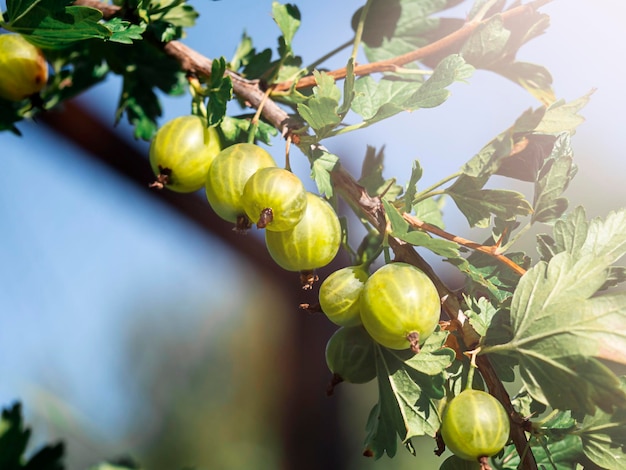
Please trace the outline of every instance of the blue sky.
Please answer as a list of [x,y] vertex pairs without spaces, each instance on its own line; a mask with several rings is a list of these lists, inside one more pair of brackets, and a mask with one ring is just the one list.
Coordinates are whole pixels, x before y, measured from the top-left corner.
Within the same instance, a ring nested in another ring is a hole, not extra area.
[[[173,328],[192,325],[198,315],[213,315],[225,323],[224,312],[237,312],[244,300],[222,295],[252,284],[253,273],[232,252],[202,234],[174,213],[168,213],[147,193],[136,190],[99,165],[84,160],[77,149],[33,123],[20,124],[24,137],[0,133],[0,157],[4,169],[0,195],[0,403],[5,405],[18,398],[26,400],[43,392],[58,395],[88,421],[98,422],[103,433],[113,435],[124,422],[132,402],[125,397],[120,368],[124,360],[121,331],[132,323],[128,315],[134,304],[146,307],[139,315],[149,315],[151,308],[166,300],[173,286],[180,298],[188,300],[174,319],[161,319]],[[626,32],[623,27],[626,6],[619,0],[589,2],[556,0],[542,10],[552,15],[552,28],[521,51],[523,60],[545,64],[553,74],[556,96],[570,101],[597,87],[597,91],[583,114],[587,119],[573,140],[579,175],[567,193],[574,204],[590,204],[592,215],[601,215],[626,203],[623,181],[626,165],[623,155],[623,115],[626,104],[623,61],[626,51]],[[400,184],[407,181],[412,160],[419,158],[425,169],[424,186],[454,171],[492,137],[509,126],[527,108],[538,104],[518,86],[490,73],[479,72],[466,84],[454,84],[450,100],[439,108],[403,115],[370,129],[340,137],[326,143],[330,150],[360,164],[367,144],[386,147],[388,157],[387,176],[398,175]],[[278,31],[271,18],[271,1],[223,0],[190,2],[201,12],[197,27],[191,29],[185,42],[210,57],[231,56],[245,28],[258,48],[275,47]],[[345,26],[362,1],[300,2],[303,24],[294,41],[294,49],[309,63],[352,35]],[[79,99],[112,124],[120,81],[113,77]],[[165,98],[163,122],[189,111],[188,98]],[[308,169],[304,158],[294,157],[294,172],[307,179]],[[464,224],[450,218],[449,230],[465,233]],[[157,266],[165,251],[174,262]],[[278,140],[271,151],[279,158],[283,146]],[[341,67],[346,58],[338,58],[327,65]],[[119,130],[130,138],[130,129],[122,124]],[[154,219],[163,221],[155,231]],[[468,7],[454,9],[462,14]]]

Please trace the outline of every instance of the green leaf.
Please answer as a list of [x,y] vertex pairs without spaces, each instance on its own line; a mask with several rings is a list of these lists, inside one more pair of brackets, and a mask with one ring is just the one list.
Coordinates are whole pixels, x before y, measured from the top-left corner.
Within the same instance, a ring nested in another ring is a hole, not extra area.
[[[112,70],[122,75],[124,80],[121,94],[116,115],[116,123],[126,114],[128,120],[135,128],[134,134],[136,138],[150,140],[157,128],[157,119],[162,113],[160,102],[153,88],[158,88],[166,93],[173,94],[178,94],[184,89],[181,85],[184,79],[184,74],[180,71],[180,66],[176,60],[165,55],[157,48],[146,41],[136,42],[132,47],[115,43],[108,43],[106,50],[107,61]],[[134,64],[130,68],[127,64]]]
[[225,75],[226,67],[226,62],[224,56],[217,59],[213,59],[210,79],[208,85],[208,90],[207,121],[208,126],[214,126],[219,124],[226,114],[227,104],[232,98],[232,93],[233,87],[232,82],[229,76]]
[[484,180],[462,176],[455,181],[446,191],[452,198],[459,209],[466,217],[470,226],[486,227],[490,224],[492,214],[507,221],[520,216],[525,216],[532,213],[532,208],[522,193],[510,190],[482,189]]
[[496,309],[486,297],[475,298],[464,295],[465,302],[469,309],[464,312],[469,319],[470,323],[476,332],[481,336],[486,336],[488,330],[491,324],[491,322],[497,311]]
[[568,103],[562,100],[555,103],[548,108],[540,124],[535,128],[535,132],[546,134],[560,134],[565,131],[574,134],[577,127],[584,122],[584,118],[577,113],[586,106],[595,90],[592,90],[585,95]]
[[355,94],[354,88],[355,84],[354,65],[354,60],[351,56],[346,66],[346,77],[344,81],[343,97],[343,101],[339,108],[338,107],[337,113],[343,118],[349,111],[351,107]]
[[577,167],[574,165],[569,135],[564,133],[556,140],[551,154],[546,160],[537,177],[533,207],[534,211],[531,221],[535,222],[552,223],[566,211],[568,204],[567,199],[561,196],[577,172]]
[[369,124],[380,121],[403,111],[413,111],[420,108],[428,108],[440,105],[448,98],[449,92],[446,88],[455,81],[465,81],[474,70],[458,55],[451,55],[442,60],[433,72],[430,78],[424,83],[413,81],[383,78],[378,83],[370,76],[358,79],[355,84],[356,95],[351,108]]
[[[73,43],[93,38],[108,39],[112,34],[110,30],[100,23],[103,14],[97,9],[81,6],[62,6],[68,2],[35,1],[30,3],[26,9],[24,3],[20,2],[16,9],[8,9],[8,23],[1,25],[11,31],[27,36],[29,41],[41,48],[56,49],[64,48]],[[8,1],[7,7],[13,2]]]
[[[373,0],[364,27],[363,40],[366,45],[364,49],[368,60],[372,62],[392,58],[414,50],[427,44],[432,41],[431,35],[439,26],[442,19],[431,16],[435,13],[460,3],[460,0],[433,0],[417,2],[413,0]],[[358,18],[360,10],[353,17],[353,29]]]
[[330,173],[336,168],[339,163],[339,158],[335,155],[328,152],[318,147],[316,147],[311,153],[310,159],[311,167],[311,178],[315,181],[319,193],[329,198],[333,196],[333,188]]
[[411,229],[407,221],[405,221],[397,209],[389,202],[383,199],[383,204],[386,213],[390,221],[392,230],[391,235],[404,241],[414,246],[419,246],[427,249],[440,256],[451,258],[459,256],[459,246],[454,242],[443,239],[435,239],[425,232]]
[[499,62],[505,53],[511,35],[511,31],[505,28],[503,21],[500,15],[496,15],[481,25],[476,29],[465,43],[461,50],[461,54],[467,62],[478,68],[487,68],[493,64]]
[[[455,352],[452,348],[443,347],[449,332],[445,331],[436,331],[429,336],[421,347],[418,354],[411,354],[409,358],[404,360],[404,364],[417,372],[431,376],[435,376],[441,374],[446,368],[450,366],[455,359]],[[390,350],[387,352],[395,353]]]
[[[251,126],[250,120],[254,117],[251,115],[246,119],[228,116],[226,115],[219,125],[227,145],[231,145],[235,143],[244,142],[248,142],[248,133]],[[271,143],[272,137],[278,136],[278,130],[273,126],[259,119],[257,130],[256,128],[255,140],[259,140],[267,144]]]
[[[577,463],[581,461],[582,453],[581,439],[574,435],[567,435],[560,439],[548,440],[544,438],[539,438],[543,441],[535,440],[531,440],[531,449],[539,468],[548,470],[575,470],[578,468]],[[504,461],[494,460],[494,469],[499,470],[519,470],[520,458],[512,444],[509,448],[505,448],[504,455],[511,456]]]
[[3,131],[8,130],[16,135],[21,136],[21,133],[15,124],[23,119],[23,115],[26,111],[17,103],[11,102],[0,98],[0,132]]
[[411,95],[417,91],[421,85],[419,82],[398,80],[382,79],[377,82],[371,75],[357,79],[355,83],[355,97],[352,103],[352,110],[358,114],[366,121],[371,121],[375,122],[389,117],[406,110],[405,103],[407,103]]
[[370,414],[366,428],[368,434],[365,441],[366,453],[377,459],[386,453],[390,458],[395,455],[397,448],[397,435],[410,449],[410,439],[417,436],[427,435],[433,437],[439,428],[440,420],[438,412],[433,400],[442,398],[445,394],[443,385],[444,381],[442,375],[431,376],[420,373],[410,367],[394,353],[377,345],[376,350],[377,372],[379,388],[379,401]]
[[425,199],[413,205],[413,210],[416,218],[435,226],[443,230],[445,226],[443,219],[443,207],[445,200],[444,198],[431,198]]
[[234,71],[238,71],[243,67],[248,64],[250,58],[254,53],[253,42],[251,37],[245,32],[244,32],[231,61],[229,63],[229,68]]
[[[623,468],[626,457],[626,411],[621,410],[614,414],[610,414],[600,410],[593,415],[585,416],[578,433],[582,441],[582,445],[585,455],[597,465],[603,468],[612,469]],[[625,378],[621,376],[621,389],[626,392]]]
[[290,51],[291,49],[291,43],[296,32],[300,26],[301,20],[300,12],[297,6],[293,4],[285,4],[283,5],[275,1],[272,4],[272,14],[275,21],[279,27],[284,37],[285,44]]
[[[467,259],[459,257],[445,260],[455,266],[467,276],[466,281],[466,285],[469,292],[475,297],[487,295],[499,306],[506,300],[511,297],[519,281],[519,275],[503,264],[498,262],[494,262],[493,257],[475,250]],[[521,267],[527,267],[530,263],[530,259],[523,253],[520,252],[516,253],[506,253],[505,256]],[[493,245],[494,241],[491,239],[484,242],[483,245],[488,246]]]
[[126,44],[132,44],[134,40],[142,40],[142,35],[146,28],[146,24],[136,25],[118,18],[113,18],[104,25],[110,30],[112,34],[109,39],[111,41]]
[[591,93],[569,103],[559,102],[555,103],[546,109],[542,107],[535,110],[527,110],[517,119],[513,126],[503,132],[490,142],[476,155],[460,168],[465,175],[480,178],[485,178],[497,174],[535,183],[539,172],[546,160],[552,155],[554,144],[558,136],[564,133],[573,133],[578,125],[584,121],[578,113],[590,99]]
[[411,174],[404,197],[405,204],[404,209],[405,212],[411,212],[413,200],[417,192],[417,184],[421,178],[423,174],[423,170],[418,159],[413,162],[412,170]]
[[31,434],[29,429],[24,429],[21,413],[21,405],[17,403],[10,408],[3,409],[0,421],[0,468],[6,468],[11,469],[20,467],[22,456],[26,449],[27,444]]
[[[555,255],[564,251],[570,252],[577,260],[588,253],[599,256],[611,256],[611,252],[606,252],[601,249],[603,233],[607,231],[610,233],[616,231],[610,227],[614,225],[626,225],[622,220],[623,216],[622,212],[610,213],[605,223],[600,219],[595,219],[587,223],[584,207],[579,206],[573,211],[555,222],[554,229],[554,239],[544,234],[538,236],[538,248],[542,260],[548,261]],[[626,268],[618,266],[609,266],[606,282],[599,290],[604,290],[626,281]],[[619,251],[626,241],[614,240],[608,249]]]
[[64,447],[61,443],[51,446],[44,446],[38,450],[26,461],[24,455],[31,433],[29,429],[25,429],[22,419],[20,403],[15,403],[12,407],[3,409],[0,421],[0,468],[10,470],[14,469],[35,470],[62,470],[64,467],[61,461],[64,453]]
[[494,352],[500,351],[519,358],[522,381],[534,398],[555,408],[566,409],[592,414],[597,406],[606,411],[626,405],[626,393],[619,388],[619,381],[598,359],[626,363],[626,293],[598,296],[593,295],[606,283],[608,267],[626,253],[626,210],[611,214],[604,222],[598,219],[592,221],[585,243],[576,245],[571,252],[563,251],[553,256],[549,262],[539,262],[523,276],[514,294],[511,309],[511,322],[513,338],[509,343],[493,347]]
[[450,93],[446,88],[456,81],[465,82],[474,74],[474,68],[469,64],[459,54],[453,54],[443,59],[434,70],[432,75],[413,96],[409,106],[414,109],[421,108],[428,108],[438,106],[446,100]]
[[339,100],[341,97],[341,92],[330,75],[322,72],[314,71],[314,74],[317,85],[313,90],[313,95],[304,103],[298,104],[298,111],[303,119],[307,122],[316,133],[318,140],[320,140],[327,136],[337,125],[341,123],[342,117],[338,114]]
[[192,6],[181,0],[151,0],[145,14],[149,23],[166,23],[179,28],[186,28],[194,26],[196,20],[199,15]]

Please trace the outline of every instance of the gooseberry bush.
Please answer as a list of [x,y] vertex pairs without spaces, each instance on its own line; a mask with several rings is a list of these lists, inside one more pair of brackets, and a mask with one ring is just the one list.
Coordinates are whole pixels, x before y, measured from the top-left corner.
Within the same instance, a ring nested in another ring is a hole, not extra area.
[[[626,253],[626,209],[589,221],[583,207],[570,208],[563,194],[577,171],[569,139],[583,120],[579,114],[592,93],[570,102],[556,99],[547,68],[515,59],[519,48],[548,29],[549,18],[541,9],[549,0],[510,2],[495,0],[367,0],[352,18],[351,53],[340,47],[329,54],[345,58],[345,67],[328,71],[322,62],[305,68],[292,43],[303,19],[297,5],[274,2],[270,7],[279,35],[278,55],[256,49],[246,33],[231,59],[207,57],[181,43],[186,29],[200,24],[192,5],[182,0],[116,0],[111,4],[93,0],[7,0],[0,24],[6,34],[0,37],[0,129],[19,133],[18,123],[46,112],[116,73],[124,78],[116,119],[128,118],[136,138],[151,141],[149,164],[154,170],[153,188],[206,194],[206,208],[232,224],[236,232],[262,229],[272,259],[285,270],[301,273],[303,289],[319,289],[319,304],[305,307],[323,312],[338,328],[326,346],[326,361],[332,376],[329,394],[342,382],[358,384],[377,380],[379,395],[365,423],[363,454],[376,459],[396,456],[399,444],[413,454],[416,439],[430,439],[438,456],[448,447],[455,455],[442,460],[441,468],[622,469],[626,464],[626,385],[616,366],[626,364],[626,292],[614,288],[626,279],[626,270],[615,263]],[[368,147],[359,176],[349,173],[333,149],[334,137],[367,128],[397,115],[443,105],[454,82],[471,83],[475,69],[489,70],[521,86],[537,100],[537,107],[527,110],[442,182],[426,187],[420,181],[425,170],[418,160],[407,166],[408,185],[383,177],[384,153]],[[29,434],[22,428],[19,405],[4,411],[0,428],[0,468],[41,468],[62,458],[62,447],[46,447],[26,462],[21,456]],[[490,230],[485,240],[473,241],[445,231],[442,201],[469,226]],[[188,93],[191,113],[160,124],[161,108],[156,90],[172,95]],[[465,280],[462,290],[450,290],[423,254],[458,268]],[[515,249],[517,240],[533,225],[545,231],[536,237],[537,259]],[[526,182],[533,197],[491,184],[495,175]],[[329,264],[341,250],[349,263],[319,281],[316,270]],[[310,175],[295,175],[289,163],[302,154],[310,163]],[[466,3],[466,18],[447,18],[445,10]],[[348,214],[339,212],[341,199],[365,230],[347,223]],[[284,137],[286,147],[265,149],[278,136]],[[302,178],[313,179],[318,194],[306,190]]]

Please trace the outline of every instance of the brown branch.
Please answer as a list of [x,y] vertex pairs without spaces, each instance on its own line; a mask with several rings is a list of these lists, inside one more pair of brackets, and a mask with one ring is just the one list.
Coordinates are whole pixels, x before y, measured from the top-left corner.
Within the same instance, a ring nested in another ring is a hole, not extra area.
[[[444,37],[427,45],[402,55],[390,59],[354,66],[354,76],[363,76],[375,73],[396,71],[400,67],[447,51],[451,51],[468,39],[475,30],[489,21],[492,17],[480,21],[467,22],[463,27]],[[540,7],[553,0],[536,0],[530,3],[513,8],[500,14],[504,24],[522,16],[533,13]],[[295,86],[296,89],[306,88],[316,85],[314,76],[308,75],[298,80]],[[325,72],[336,80],[345,78],[347,73],[346,67],[332,71]],[[287,91],[294,85],[293,81],[280,82],[272,87],[276,91]]]
[[494,258],[505,265],[519,275],[522,276],[526,273],[526,270],[502,254],[497,252],[498,246],[486,246],[476,242],[471,241],[462,237],[455,235],[449,233],[423,221],[407,213],[403,213],[402,216],[411,226],[434,234],[442,238],[455,242],[459,244],[488,255]]

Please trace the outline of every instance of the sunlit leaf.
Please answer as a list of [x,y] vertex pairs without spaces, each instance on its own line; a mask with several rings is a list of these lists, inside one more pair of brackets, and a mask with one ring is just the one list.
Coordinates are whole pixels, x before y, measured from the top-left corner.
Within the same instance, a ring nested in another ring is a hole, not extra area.
[[519,358],[521,376],[530,393],[538,400],[555,408],[570,409],[592,414],[597,406],[606,411],[626,406],[626,394],[619,386],[619,382],[609,369],[596,359],[600,359],[622,363],[626,363],[626,292],[600,296],[594,295],[606,282],[609,267],[626,253],[626,210],[610,214],[605,220],[597,219],[591,221],[585,242],[571,245],[571,250],[558,253],[547,262],[541,261],[523,276],[514,294],[511,309],[512,341],[494,348]]
[[[365,443],[367,453],[378,459],[386,453],[392,458],[396,453],[398,436],[405,445],[414,437],[426,435],[433,437],[439,427],[440,420],[438,412],[433,400],[444,397],[443,379],[441,375],[432,376],[421,373],[406,365],[398,355],[384,348],[376,346],[377,373],[379,388],[379,401],[370,414],[366,429],[368,433]],[[441,356],[449,357],[447,352]]]
[[311,166],[311,176],[317,185],[318,191],[321,194],[326,195],[326,197],[332,197],[333,193],[333,188],[330,174],[336,167],[339,163],[339,158],[335,155],[319,148],[316,148],[312,153],[310,158]]

